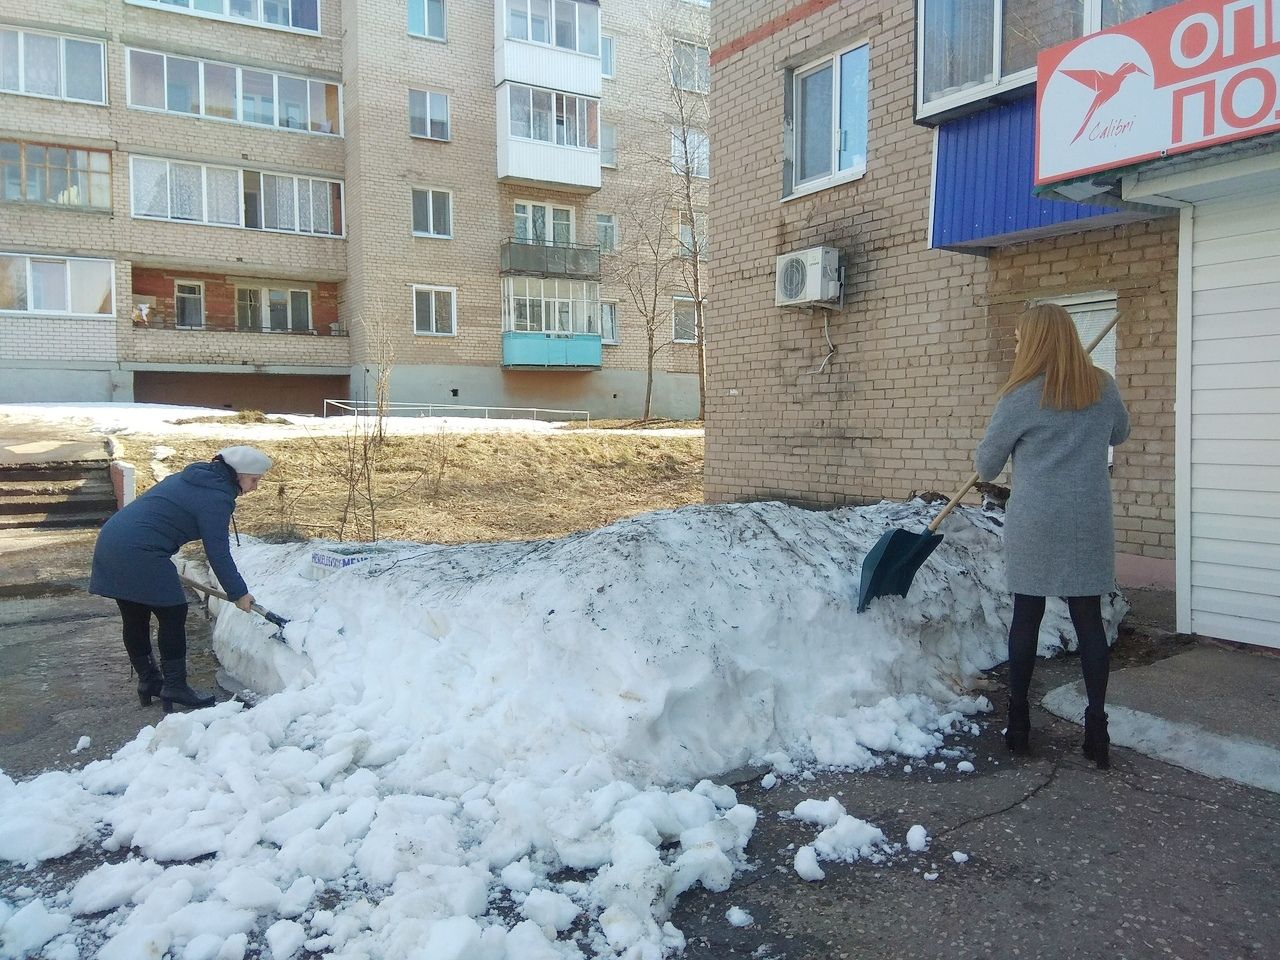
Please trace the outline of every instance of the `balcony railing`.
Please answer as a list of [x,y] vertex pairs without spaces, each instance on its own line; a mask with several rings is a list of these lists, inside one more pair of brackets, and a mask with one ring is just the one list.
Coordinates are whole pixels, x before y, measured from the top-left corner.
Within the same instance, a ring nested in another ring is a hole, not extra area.
[[502,242],[500,250],[500,272],[504,275],[516,275],[585,280],[600,280],[600,252],[598,247],[578,244],[548,244],[536,241],[510,238]]
[[337,322],[328,326],[328,330],[319,330],[312,328],[269,328],[265,329],[260,326],[237,325],[235,321],[218,318],[207,318],[202,325],[181,324],[172,319],[151,318],[143,321],[135,317],[133,321],[133,328],[139,330],[172,330],[196,333],[242,333],[286,335],[349,337],[349,332]]
[[503,366],[508,368],[529,369],[595,370],[602,368],[602,342],[600,334],[504,331],[502,335]]

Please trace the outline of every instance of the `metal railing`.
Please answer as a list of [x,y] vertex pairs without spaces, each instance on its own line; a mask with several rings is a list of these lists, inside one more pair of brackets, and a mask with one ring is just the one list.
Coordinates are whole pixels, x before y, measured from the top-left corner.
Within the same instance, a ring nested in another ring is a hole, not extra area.
[[[391,416],[411,415],[416,411],[418,417],[448,416],[436,411],[483,411],[485,419],[526,419],[541,420],[540,415],[562,415],[557,417],[548,417],[549,420],[562,419],[583,419],[589,425],[591,418],[589,411],[530,407],[507,407],[428,403],[388,402],[382,405],[383,412]],[[361,416],[375,415],[380,411],[377,401],[324,399],[322,410],[322,417],[350,415]],[[497,417],[490,417],[491,411],[504,415]],[[526,417],[514,416],[521,413],[530,415]]]
[[[182,324],[172,319],[159,319],[154,317],[145,322],[135,319],[132,325],[135,330],[173,330],[197,333],[242,333],[305,336],[321,336],[321,332],[313,328],[301,329],[284,328],[274,329],[257,326],[238,325],[234,321],[224,322],[207,320],[201,325]],[[349,337],[349,332],[336,323],[331,325],[326,336]]]
[[500,244],[500,273],[505,274],[525,275],[590,280],[599,280],[601,271],[599,247],[594,245],[559,243],[549,244],[533,240],[509,238]]

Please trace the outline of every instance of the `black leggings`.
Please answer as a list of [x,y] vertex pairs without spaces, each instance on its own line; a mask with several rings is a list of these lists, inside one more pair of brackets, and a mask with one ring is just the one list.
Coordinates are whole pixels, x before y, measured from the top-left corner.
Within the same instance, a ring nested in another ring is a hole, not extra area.
[[[1104,710],[1109,670],[1109,651],[1102,619],[1100,596],[1067,597],[1070,616],[1076,632],[1089,709],[1098,713]],[[1008,641],[1010,672],[1010,694],[1012,702],[1026,702],[1034,666],[1039,629],[1045,607],[1045,597],[1015,594],[1013,614]]]
[[185,626],[188,608],[186,603],[169,606],[155,606],[124,600],[117,599],[123,622],[123,634],[124,644],[131,658],[145,658],[151,656],[150,619],[154,613],[159,625],[157,639],[161,661],[184,660],[186,653]]

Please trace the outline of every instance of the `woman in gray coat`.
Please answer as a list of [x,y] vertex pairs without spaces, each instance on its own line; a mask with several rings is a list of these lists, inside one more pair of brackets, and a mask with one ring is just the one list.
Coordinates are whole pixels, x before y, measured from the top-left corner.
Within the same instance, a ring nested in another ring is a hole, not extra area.
[[[265,453],[251,446],[234,446],[223,449],[209,462],[195,463],[161,481],[111,517],[102,528],[95,547],[89,591],[116,600],[122,616],[124,645],[139,678],[138,695],[144,707],[158,696],[166,713],[176,703],[197,708],[212,705],[214,697],[189,687],[186,675],[186,599],[172,557],[185,543],[202,539],[208,562],[225,592],[238,607],[247,612],[254,601],[230,553],[228,528],[239,494],[251,492],[273,463]],[[152,657],[150,622],[153,615],[158,623],[159,668]]]
[[1029,688],[1046,596],[1065,596],[1077,636],[1088,701],[1083,752],[1102,769],[1109,767],[1109,740],[1104,706],[1109,669],[1109,651],[1101,615],[1101,596],[1115,589],[1114,540],[1108,449],[1129,437],[1129,416],[1112,377],[1093,365],[1082,346],[1070,315],[1057,304],[1031,307],[1017,322],[1014,366],[974,459],[982,480],[994,480],[1012,456],[1013,483],[1004,530],[1007,584],[1015,599],[1009,636],[1010,698],[1006,742],[1011,752],[1024,753],[1029,749]]

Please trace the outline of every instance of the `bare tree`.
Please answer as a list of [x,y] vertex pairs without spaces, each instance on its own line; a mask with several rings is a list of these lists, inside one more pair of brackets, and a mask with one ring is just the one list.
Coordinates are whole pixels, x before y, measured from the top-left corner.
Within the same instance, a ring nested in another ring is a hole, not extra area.
[[672,343],[670,301],[672,288],[680,282],[682,266],[679,245],[673,242],[670,217],[673,193],[660,183],[636,189],[625,197],[620,210],[620,244],[602,257],[602,270],[607,281],[623,288],[644,322],[646,337],[646,382],[643,420],[651,419],[655,360],[661,350]]

